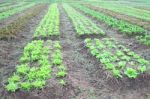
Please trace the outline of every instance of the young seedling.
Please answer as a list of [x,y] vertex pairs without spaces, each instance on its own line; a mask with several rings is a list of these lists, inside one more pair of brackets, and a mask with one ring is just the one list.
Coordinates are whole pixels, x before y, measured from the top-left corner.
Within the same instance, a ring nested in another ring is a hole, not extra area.
[[67,85],[66,84],[66,81],[62,80],[60,80],[59,83],[60,84],[63,86]]
[[65,77],[67,74],[67,72],[65,71],[60,71],[55,75],[58,77]]

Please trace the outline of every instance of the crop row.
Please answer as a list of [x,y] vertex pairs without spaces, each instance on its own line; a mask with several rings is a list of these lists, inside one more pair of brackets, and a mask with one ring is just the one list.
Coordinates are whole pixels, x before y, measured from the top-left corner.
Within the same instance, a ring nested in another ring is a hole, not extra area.
[[30,8],[30,7],[35,5],[35,3],[30,3],[32,4],[28,4],[23,6],[17,7],[13,9],[8,10],[4,12],[0,13],[0,20],[7,18],[12,15],[22,11],[28,8]]
[[150,34],[146,34],[142,36],[136,36],[136,39],[141,43],[145,45],[150,46]]
[[60,79],[59,83],[63,85],[65,84],[65,82],[62,78],[66,76],[67,73],[66,68],[63,64],[62,56],[61,51],[61,46],[59,42],[57,41],[52,41],[50,40],[46,41],[40,40],[36,40],[29,43],[28,43],[26,47],[25,46],[23,54],[21,57],[19,61],[19,65],[17,67],[16,65],[16,70],[13,75],[9,78],[8,77],[8,82],[6,86],[6,89],[9,91],[14,92],[19,89],[22,90],[26,90],[28,91],[34,88],[37,89],[42,89],[46,84],[46,80],[47,80],[53,77],[52,75],[53,67],[56,66],[58,70],[55,72],[56,78],[60,78],[59,81]]
[[116,3],[112,2],[103,1],[105,2],[103,2],[102,0],[102,2],[95,4],[91,4],[94,6],[101,7],[99,8],[109,9],[109,10],[117,12],[123,14],[130,16],[137,17],[135,18],[140,18],[140,19],[149,21],[150,19],[150,11],[136,8],[132,7],[128,5],[123,5],[119,3],[115,2]]
[[126,47],[120,44],[114,40],[109,38],[105,38],[101,40],[94,38],[96,39],[92,39],[88,38],[84,40],[86,47],[89,49],[91,54],[95,57],[104,65],[105,69],[109,70],[113,75],[114,76],[118,78],[123,78],[121,77],[126,76],[130,78],[136,78],[138,75],[143,73],[147,71],[148,66],[150,65],[149,61],[145,60],[144,58],[132,51]]
[[36,16],[45,8],[45,4],[40,4],[36,6],[35,6],[31,9],[24,12],[26,14],[24,15],[19,17],[15,20],[6,26],[0,28],[0,39],[5,39],[14,38],[17,34],[18,32],[24,28],[24,25],[25,27],[27,23],[28,24],[31,19]]
[[104,31],[101,29],[89,19],[83,15],[78,12],[70,6],[66,4],[63,4],[63,7],[67,13],[70,19],[71,19],[76,31],[77,32],[79,36],[84,35],[89,35],[94,34],[105,35]]
[[22,3],[18,3],[13,5],[8,6],[0,7],[0,13],[5,12],[9,10],[13,9],[17,7],[20,7],[28,4],[24,2],[20,2]]
[[79,9],[87,14],[88,14],[97,19],[104,22],[108,25],[112,27],[113,28],[119,29],[117,30],[124,34],[129,36],[133,36],[134,35],[137,40],[138,41],[143,44],[150,46],[150,34],[148,34],[146,30],[136,25],[131,24],[126,21],[121,20],[114,18],[110,16],[108,16],[102,13],[100,13],[96,11],[90,9],[84,6],[78,4],[74,5],[76,4],[73,5],[74,7]]
[[35,34],[34,32],[34,37],[39,37],[40,36],[44,37],[51,36],[56,36],[60,35],[59,30],[60,21],[59,16],[59,11],[57,7],[57,4],[52,4],[49,9],[47,13],[42,20],[39,25],[36,29]]
[[119,29],[117,30],[124,34],[129,36],[134,35],[142,35],[147,31],[141,27],[140,27],[136,25],[131,24],[126,21],[120,20],[104,14],[93,10],[86,7],[82,5],[78,4],[74,4],[71,6],[75,6],[74,7],[79,9],[85,13],[92,16],[93,17],[103,22],[105,22],[105,23],[113,28]]
[[9,3],[4,2],[6,3],[1,3],[0,6],[1,7],[12,5],[13,4],[9,2]]

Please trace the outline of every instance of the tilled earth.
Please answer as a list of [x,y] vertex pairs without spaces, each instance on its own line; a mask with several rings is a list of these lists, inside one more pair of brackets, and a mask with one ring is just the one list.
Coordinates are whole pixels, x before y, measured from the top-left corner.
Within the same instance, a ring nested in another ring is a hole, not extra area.
[[[100,62],[90,55],[89,51],[85,47],[83,42],[85,38],[80,38],[76,36],[76,33],[72,24],[66,13],[61,5],[59,5],[60,17],[60,32],[61,34],[59,38],[53,40],[60,40],[63,50],[62,49],[64,63],[68,69],[68,74],[66,78],[67,80],[67,85],[63,87],[59,85],[57,85],[54,79],[48,79],[46,87],[41,90],[32,90],[31,92],[21,91],[21,90],[14,93],[9,93],[4,90],[3,84],[15,69],[15,67],[21,54],[22,54],[23,48],[27,43],[31,41],[35,29],[38,24],[48,9],[40,13],[39,17],[34,17],[30,23],[18,34],[23,35],[16,38],[8,41],[4,40],[1,40],[0,43],[0,83],[1,81],[0,90],[0,99],[147,99],[147,97],[150,93],[150,84],[149,86],[150,79],[149,75],[145,75],[138,78],[134,80],[130,80],[126,78],[119,80],[112,77],[109,72],[105,70]],[[150,50],[147,47],[136,44],[135,40],[125,37],[121,35],[116,31],[111,29],[104,24],[88,16],[87,16],[107,33],[107,37],[113,37],[122,44],[125,44],[139,54],[143,55],[145,54],[141,53],[141,48],[146,54],[145,50]],[[94,36],[89,36],[94,39]],[[99,36],[98,38],[102,39]],[[51,38],[46,38],[49,39]]]

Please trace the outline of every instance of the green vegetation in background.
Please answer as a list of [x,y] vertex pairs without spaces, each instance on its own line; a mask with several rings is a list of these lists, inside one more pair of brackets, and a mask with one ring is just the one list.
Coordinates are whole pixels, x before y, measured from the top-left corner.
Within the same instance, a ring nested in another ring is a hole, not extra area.
[[63,4],[63,7],[67,13],[70,19],[71,19],[76,31],[78,35],[78,36],[89,35],[96,34],[97,35],[101,35],[101,36],[105,35],[104,31],[101,29],[89,19],[77,11],[73,8],[67,4]]
[[22,11],[35,5],[35,3],[29,3],[31,4],[27,4],[23,6],[17,7],[13,9],[8,10],[4,12],[0,13],[0,20],[7,18],[12,15],[13,15]]
[[20,3],[16,3],[8,6],[0,7],[0,13],[5,12],[9,10],[13,9],[17,7],[21,7],[22,6],[27,5],[27,2],[18,2]]
[[150,20],[150,11],[136,8],[129,6],[121,4],[117,2],[103,1],[105,2],[93,3],[95,2],[91,3],[94,7],[95,6],[99,7],[102,8],[100,7],[107,9],[117,12],[127,15],[131,16],[145,20]]
[[113,28],[116,28],[122,33],[129,36],[136,35],[142,35],[146,32],[142,27],[128,23],[127,21],[119,20],[110,16],[104,14],[91,9],[85,6],[78,4],[72,4],[72,6],[79,9],[85,13],[92,16],[93,17],[101,21],[105,22],[105,23]]

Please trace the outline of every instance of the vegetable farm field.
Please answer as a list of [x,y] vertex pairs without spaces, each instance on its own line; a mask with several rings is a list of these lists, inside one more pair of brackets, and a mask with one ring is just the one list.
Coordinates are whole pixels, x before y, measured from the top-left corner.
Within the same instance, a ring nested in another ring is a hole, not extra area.
[[150,99],[150,0],[0,0],[0,99]]

